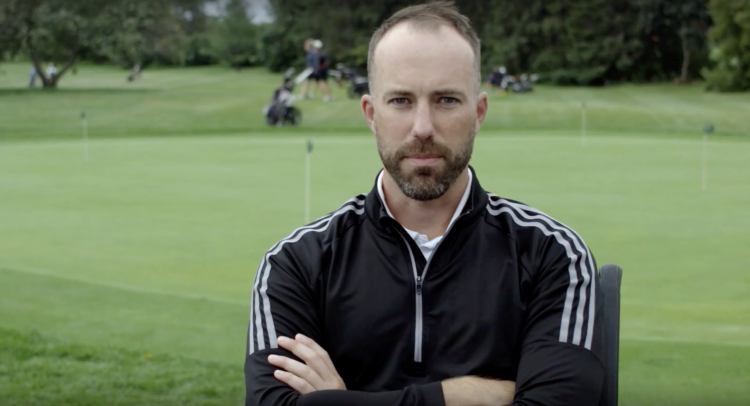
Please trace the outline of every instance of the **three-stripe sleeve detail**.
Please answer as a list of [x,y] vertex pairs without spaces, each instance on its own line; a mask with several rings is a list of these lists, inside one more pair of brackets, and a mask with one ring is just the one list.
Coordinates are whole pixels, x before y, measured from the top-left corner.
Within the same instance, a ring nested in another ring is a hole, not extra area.
[[305,235],[312,232],[323,232],[327,230],[335,218],[351,210],[360,215],[364,213],[364,204],[366,195],[360,195],[348,201],[338,210],[294,231],[273,246],[264,256],[256,273],[252,291],[250,315],[247,338],[247,356],[256,351],[268,348],[277,348],[277,336],[271,308],[271,304],[268,294],[268,282],[272,269],[270,258],[279,253],[285,245],[296,243]]
[[590,350],[592,343],[595,318],[595,312],[596,286],[595,282],[596,272],[593,257],[581,237],[570,228],[537,210],[525,205],[500,198],[490,193],[490,202],[487,207],[489,213],[496,216],[504,213],[516,224],[523,227],[533,227],[538,229],[545,235],[551,237],[564,248],[570,262],[568,266],[568,277],[569,281],[560,323],[559,341],[580,345]]

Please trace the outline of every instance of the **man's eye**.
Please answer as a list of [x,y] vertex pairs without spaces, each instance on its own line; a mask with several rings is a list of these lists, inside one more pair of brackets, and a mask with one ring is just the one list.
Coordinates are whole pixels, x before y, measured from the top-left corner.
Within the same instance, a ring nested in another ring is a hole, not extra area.
[[458,99],[451,97],[441,97],[440,102],[443,104],[456,104],[458,101]]
[[395,98],[391,100],[391,103],[398,105],[403,105],[408,103],[409,102],[407,98]]

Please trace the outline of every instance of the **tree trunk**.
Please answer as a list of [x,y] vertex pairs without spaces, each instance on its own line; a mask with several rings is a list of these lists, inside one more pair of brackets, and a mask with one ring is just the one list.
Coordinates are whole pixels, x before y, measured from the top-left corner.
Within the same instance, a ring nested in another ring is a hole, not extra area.
[[65,66],[61,70],[49,77],[46,76],[46,72],[42,68],[42,63],[41,58],[36,54],[30,34],[33,27],[33,21],[28,19],[27,24],[26,44],[30,54],[33,64],[38,76],[41,80],[44,88],[56,88],[59,80],[64,74],[75,62],[77,55],[77,49],[70,52],[68,60]]
[[44,88],[52,87],[50,79],[45,76],[45,72],[42,68],[42,63],[40,59],[34,50],[31,41],[30,36],[27,36],[26,40],[33,64],[38,76],[41,80]]
[[27,39],[27,43],[31,56],[32,61],[38,75],[42,82],[44,88],[56,88],[59,80],[76,61],[77,54],[76,50],[71,52],[65,66],[55,74],[50,77],[46,77],[46,71],[43,69],[41,60],[35,52],[30,39]]
[[681,36],[683,52],[683,61],[680,80],[680,83],[685,84],[689,83],[689,71],[691,56],[689,44],[689,39],[687,34],[683,33]]
[[59,80],[66,72],[75,62],[77,54],[77,52],[76,51],[72,51],[69,56],[68,60],[66,64],[52,79],[53,82],[52,87],[56,87]]

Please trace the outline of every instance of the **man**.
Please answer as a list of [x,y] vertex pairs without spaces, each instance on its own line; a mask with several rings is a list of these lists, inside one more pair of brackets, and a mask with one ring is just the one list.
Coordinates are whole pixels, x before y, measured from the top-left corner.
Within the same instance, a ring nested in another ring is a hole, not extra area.
[[57,69],[55,65],[51,62],[48,66],[46,70],[46,75],[48,79],[53,80],[55,75],[57,74]]
[[31,88],[35,87],[37,75],[37,72],[35,67],[32,67],[29,73],[29,87]]
[[581,238],[567,227],[528,206],[484,192],[469,164],[476,134],[487,112],[487,95],[480,92],[479,42],[467,19],[445,2],[408,7],[392,16],[372,36],[368,59],[372,95],[364,95],[361,104],[366,120],[375,135],[384,168],[378,175],[371,193],[353,198],[337,211],[295,231],[273,247],[262,259],[254,284],[245,364],[247,405],[471,406],[476,405],[597,406],[604,382],[600,301],[595,261]]
[[322,50],[323,44],[321,40],[315,40],[312,44],[316,57],[317,64],[316,69],[313,75],[314,75],[316,82],[316,87],[320,87],[324,102],[325,101],[330,101],[334,99],[331,93],[331,90],[328,83],[329,70],[328,69],[328,58],[324,51]]
[[136,63],[133,68],[131,72],[128,76],[127,78],[127,82],[132,82],[137,79],[140,80],[141,74],[141,69],[140,64]]
[[303,82],[301,86],[301,90],[298,98],[303,99],[301,98],[312,99],[313,97],[313,89],[308,93],[308,88],[311,80],[315,80],[315,71],[319,65],[319,61],[316,53],[313,48],[314,39],[308,38],[310,39],[305,40],[303,48],[306,54],[305,58],[306,62],[306,68],[312,70],[312,73]]

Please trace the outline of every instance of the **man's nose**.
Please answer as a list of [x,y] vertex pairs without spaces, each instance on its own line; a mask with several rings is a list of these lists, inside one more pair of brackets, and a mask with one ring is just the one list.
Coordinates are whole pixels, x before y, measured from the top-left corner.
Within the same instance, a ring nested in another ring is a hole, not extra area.
[[434,135],[433,117],[433,113],[428,103],[419,103],[416,110],[413,127],[413,135],[418,138],[426,139]]

